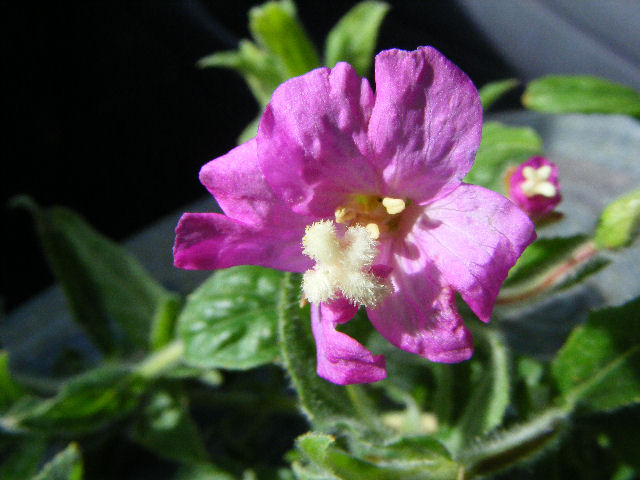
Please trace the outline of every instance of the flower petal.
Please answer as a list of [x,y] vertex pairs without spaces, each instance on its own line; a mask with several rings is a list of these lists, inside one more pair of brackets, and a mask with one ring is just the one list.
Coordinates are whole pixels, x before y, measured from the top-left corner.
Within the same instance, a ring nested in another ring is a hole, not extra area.
[[387,50],[377,55],[375,63],[376,99],[369,126],[369,136],[376,166],[381,170],[388,190],[380,193],[396,198],[410,198],[417,203],[422,203],[438,197],[455,188],[470,169],[481,138],[482,110],[478,93],[470,79],[455,65],[433,47],[422,47],[414,51]]
[[181,218],[176,228],[176,238],[174,248],[174,265],[179,268],[204,270],[225,268],[240,265],[256,265],[288,271],[303,272],[312,266],[311,260],[302,254],[301,239],[304,232],[304,226],[299,229],[272,231],[269,227],[264,228],[248,225],[224,215],[212,213],[185,213]]
[[386,378],[385,359],[382,355],[374,355],[357,341],[347,335],[336,330],[336,325],[347,322],[356,314],[358,308],[342,297],[329,303],[311,304],[311,317],[313,334],[316,342],[317,356],[317,372],[319,376],[334,383],[342,385],[373,382]]
[[436,362],[451,363],[463,361],[471,357],[473,353],[473,343],[471,334],[466,328],[456,308],[453,289],[442,286],[442,279],[438,278],[436,270],[430,265],[422,252],[413,244],[397,242],[387,260],[393,269],[390,276],[395,291],[374,309],[367,309],[369,319],[382,336],[397,347]]
[[535,238],[534,226],[525,213],[509,200],[494,192],[479,186],[462,184],[458,189],[424,208],[422,216],[418,217],[411,232],[407,234],[406,240],[420,246],[430,261],[434,263],[445,282],[458,291],[480,319],[487,322],[490,318],[495,300],[509,270],[515,263],[524,250]]
[[281,200],[275,195],[266,181],[260,168],[257,156],[256,140],[252,139],[245,143],[240,145],[224,155],[209,162],[202,167],[200,173],[200,181],[216,199],[221,208],[228,216],[254,226],[263,226],[272,230],[304,230],[304,226],[313,222],[314,218],[306,218],[295,213]]
[[366,130],[374,100],[372,91],[366,79],[361,79],[350,65],[340,62],[333,69],[321,68],[287,81],[277,88],[260,122],[257,138],[260,164],[268,182],[277,194],[297,212],[322,217],[332,216],[336,207],[345,201],[347,195],[353,193],[372,193],[377,190],[378,176],[367,158],[369,149]]

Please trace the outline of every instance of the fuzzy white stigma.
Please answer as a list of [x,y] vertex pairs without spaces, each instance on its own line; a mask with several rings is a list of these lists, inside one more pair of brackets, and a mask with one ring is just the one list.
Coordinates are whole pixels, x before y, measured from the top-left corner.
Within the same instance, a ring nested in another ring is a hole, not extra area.
[[307,227],[303,239],[303,253],[317,262],[313,268],[304,273],[302,286],[305,297],[312,303],[320,303],[336,298],[341,294],[353,303],[371,307],[376,305],[390,290],[389,284],[371,272],[371,267],[378,254],[377,243],[367,228],[359,225],[348,227],[343,237],[339,238],[333,221],[319,221]]
[[541,195],[548,198],[551,198],[555,196],[557,192],[555,185],[549,181],[552,171],[551,165],[544,165],[536,169],[530,166],[523,167],[522,173],[525,179],[521,186],[522,191],[528,198],[536,195]]

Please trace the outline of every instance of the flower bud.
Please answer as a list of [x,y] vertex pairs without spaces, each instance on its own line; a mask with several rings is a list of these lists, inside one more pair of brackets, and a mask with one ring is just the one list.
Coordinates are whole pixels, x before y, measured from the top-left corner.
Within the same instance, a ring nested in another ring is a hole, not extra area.
[[507,180],[509,198],[528,214],[533,219],[539,218],[551,212],[561,200],[560,185],[558,181],[558,170],[555,164],[543,157],[537,156],[531,158],[516,168]]

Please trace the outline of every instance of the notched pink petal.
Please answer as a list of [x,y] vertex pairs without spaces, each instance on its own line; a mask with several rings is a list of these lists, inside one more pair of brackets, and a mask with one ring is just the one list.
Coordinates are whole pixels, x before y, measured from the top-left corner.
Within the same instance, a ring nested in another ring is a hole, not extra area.
[[435,266],[446,283],[455,289],[481,320],[488,321],[491,315],[495,300],[509,270],[515,263],[524,250],[535,238],[534,226],[528,217],[514,203],[494,192],[479,186],[462,184],[459,188],[423,209],[423,213],[416,221],[412,230],[407,236],[407,241],[417,243]]
[[199,177],[202,183],[214,197],[226,215],[247,224],[268,227],[273,230],[292,229],[298,229],[314,220],[294,213],[284,202],[275,195],[266,181],[259,165],[256,148],[256,140],[252,139],[220,157],[210,161],[201,168]]
[[313,334],[315,339],[317,352],[317,374],[331,382],[342,385],[375,382],[386,378],[385,359],[383,355],[374,355],[357,341],[347,335],[336,330],[336,326],[350,320],[357,313],[357,308],[345,299],[341,298],[328,303],[316,304],[311,304],[311,317]]
[[199,270],[209,270],[226,268],[238,265],[257,265],[286,271],[303,272],[312,266],[310,259],[302,254],[300,240],[304,232],[304,228],[300,231],[274,232],[270,230],[248,225],[224,215],[212,213],[185,213],[181,218],[176,228],[176,238],[174,246],[174,265],[179,268]]
[[375,192],[378,182],[378,174],[368,160],[369,150],[367,135],[367,126],[374,100],[373,93],[367,81],[359,77],[351,66],[345,63],[339,63],[333,69],[319,68],[299,77],[288,80],[277,88],[260,122],[257,138],[258,156],[261,168],[274,192],[297,212],[321,217],[332,216],[336,207],[351,193]]
[[466,328],[456,309],[454,291],[441,285],[441,279],[433,277],[430,266],[425,266],[425,259],[420,257],[420,252],[409,247],[397,247],[390,260],[395,263],[391,276],[394,292],[384,299],[381,304],[374,309],[367,309],[369,319],[382,336],[397,347],[435,362],[452,363],[463,361],[471,357],[473,353],[473,342],[471,334]]
[[433,47],[422,47],[414,51],[386,50],[376,56],[375,65],[376,99],[368,130],[376,166],[382,171],[387,190],[380,193],[393,197],[410,198],[417,203],[423,203],[440,196],[456,187],[471,167],[481,138],[482,110],[477,90],[466,74]]

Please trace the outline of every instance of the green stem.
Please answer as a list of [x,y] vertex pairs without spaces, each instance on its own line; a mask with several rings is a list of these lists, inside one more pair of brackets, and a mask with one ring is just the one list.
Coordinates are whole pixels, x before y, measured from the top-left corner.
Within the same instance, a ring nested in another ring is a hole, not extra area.
[[136,371],[141,376],[144,378],[154,378],[180,363],[183,359],[184,345],[180,339],[169,344],[151,355],[140,364]]
[[571,408],[553,408],[523,423],[495,433],[478,441],[475,445],[461,452],[455,459],[466,467],[465,478],[494,474],[525,459],[530,458],[552,445],[554,440],[558,438],[564,430],[571,414]]
[[314,340],[310,325],[309,309],[301,307],[299,301],[301,276],[297,274],[285,273],[283,278],[282,287],[278,304],[278,327],[281,361],[288,374],[297,393],[302,411],[314,426],[321,429],[326,426],[341,421],[348,421],[357,416],[355,405],[344,387],[333,384],[319,377],[316,372],[316,353]]

